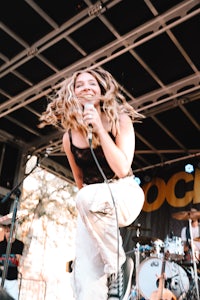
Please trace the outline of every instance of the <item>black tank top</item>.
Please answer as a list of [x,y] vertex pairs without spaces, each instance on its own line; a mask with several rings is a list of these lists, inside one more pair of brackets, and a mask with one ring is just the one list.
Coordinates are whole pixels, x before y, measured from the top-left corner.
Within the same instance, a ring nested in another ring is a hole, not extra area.
[[[81,169],[83,173],[83,182],[86,184],[99,183],[104,182],[104,179],[99,170],[95,162],[91,152],[90,148],[79,148],[74,145],[73,144],[72,139],[71,130],[69,130],[69,136],[71,145],[70,149],[74,156],[76,163]],[[96,157],[100,166],[101,166],[103,172],[108,180],[114,177],[114,173],[109,166],[106,160],[101,146],[99,146],[94,149],[93,148]],[[114,141],[115,139],[111,132],[109,134],[113,140]]]

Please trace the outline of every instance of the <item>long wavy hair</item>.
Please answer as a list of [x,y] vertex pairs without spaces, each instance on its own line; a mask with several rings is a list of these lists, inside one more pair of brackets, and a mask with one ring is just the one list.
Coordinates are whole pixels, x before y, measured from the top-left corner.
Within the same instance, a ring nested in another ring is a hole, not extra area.
[[[119,85],[110,73],[99,67],[94,69],[82,69],[74,72],[72,76],[64,80],[59,90],[49,96],[49,102],[45,111],[40,118],[41,123],[38,125],[41,128],[47,125],[60,126],[66,130],[72,129],[80,131],[87,137],[87,127],[83,120],[83,108],[79,100],[76,96],[74,90],[77,77],[82,73],[89,73],[96,78],[101,90],[100,103],[101,110],[104,112],[110,122],[111,128],[115,130],[116,134],[119,133],[119,117],[121,113],[127,113],[133,122],[137,122],[144,117],[143,115],[138,113],[132,106],[128,104],[124,96],[119,89]],[[93,142],[93,147],[99,145],[98,137],[94,133]]]

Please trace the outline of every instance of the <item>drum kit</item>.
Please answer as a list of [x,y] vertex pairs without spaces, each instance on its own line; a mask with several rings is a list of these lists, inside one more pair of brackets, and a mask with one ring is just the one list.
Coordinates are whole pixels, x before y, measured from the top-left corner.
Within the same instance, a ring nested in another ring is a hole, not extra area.
[[135,226],[131,225],[127,229],[136,230],[136,236],[131,237],[135,244],[135,248],[133,250],[126,252],[127,255],[134,254],[135,270],[133,277],[133,283],[134,297],[128,298],[135,300],[155,300],[152,296],[158,288],[158,279],[162,272],[164,263],[165,285],[166,289],[170,290],[175,297],[168,299],[185,300],[200,300],[199,295],[200,277],[197,276],[200,272],[197,268],[199,261],[195,258],[193,240],[200,241],[200,237],[193,239],[192,237],[191,222],[194,219],[200,219],[200,212],[184,211],[182,212],[175,213],[171,216],[178,220],[187,220],[189,223],[189,227],[191,239],[191,259],[189,264],[185,263],[185,255],[183,242],[180,237],[170,235],[165,238],[164,242],[157,238],[142,236],[140,231],[151,231],[147,228],[141,227],[141,223]]

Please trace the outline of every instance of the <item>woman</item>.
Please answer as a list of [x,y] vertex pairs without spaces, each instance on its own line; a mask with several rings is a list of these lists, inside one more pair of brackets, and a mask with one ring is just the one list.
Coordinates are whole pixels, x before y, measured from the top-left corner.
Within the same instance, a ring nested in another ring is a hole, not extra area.
[[119,227],[127,226],[135,220],[141,211],[144,200],[144,192],[134,180],[131,168],[135,147],[135,137],[132,122],[142,117],[126,101],[120,91],[117,83],[110,73],[101,68],[76,71],[69,79],[64,81],[62,86],[48,105],[46,112],[42,115],[42,126],[49,124],[56,126],[60,124],[66,131],[63,137],[63,146],[69,162],[76,184],[79,189],[76,199],[77,208],[79,213],[77,227],[76,257],[74,262],[73,271],[75,299],[84,300],[122,299],[125,292],[123,285],[123,272],[126,260],[126,256],[122,246],[122,241],[119,231]]

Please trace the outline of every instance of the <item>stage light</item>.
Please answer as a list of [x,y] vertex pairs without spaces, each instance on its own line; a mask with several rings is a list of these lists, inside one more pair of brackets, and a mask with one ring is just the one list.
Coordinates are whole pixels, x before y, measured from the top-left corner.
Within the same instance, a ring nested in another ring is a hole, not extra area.
[[25,174],[27,175],[32,172],[33,168],[34,170],[37,165],[38,161],[38,157],[35,155],[28,155],[27,158],[27,160],[25,168]]
[[185,166],[185,172],[190,173],[194,172],[194,166],[192,164],[188,164],[186,165]]
[[91,16],[97,16],[101,14],[103,9],[103,3],[100,1],[98,2],[90,7],[89,7],[88,11],[88,15]]
[[139,186],[141,183],[141,181],[139,177],[134,177],[134,179],[138,184]]
[[149,175],[145,175],[144,177],[144,181],[147,183],[151,181],[151,177]]

